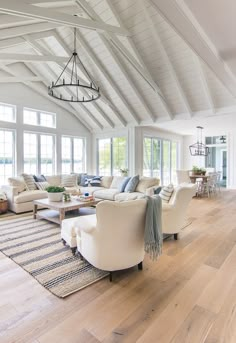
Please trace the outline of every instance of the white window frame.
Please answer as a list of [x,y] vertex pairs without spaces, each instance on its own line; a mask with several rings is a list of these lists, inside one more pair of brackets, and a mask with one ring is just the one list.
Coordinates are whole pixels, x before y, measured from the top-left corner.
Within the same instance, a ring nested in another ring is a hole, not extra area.
[[[57,124],[56,121],[56,113],[44,111],[43,110],[39,110],[26,107],[24,107],[23,110],[23,123],[24,125],[28,125],[44,127],[50,129],[56,129]],[[24,120],[24,111],[31,111],[36,113],[37,119],[37,123],[35,124],[26,123]],[[45,126],[41,124],[41,113],[43,114],[47,114],[52,116],[53,120],[53,126]]]
[[[62,138],[69,138],[70,140],[70,171],[71,173],[74,172],[74,139],[81,139],[83,142],[83,150],[82,167],[82,172],[85,172],[86,170],[86,138],[84,137],[79,136],[61,135],[61,160],[63,159],[63,155],[62,154],[63,150],[62,145]],[[61,162],[61,166],[62,168],[62,164]]]
[[12,177],[14,177],[16,174],[16,131],[15,129],[11,129],[3,127],[0,127],[0,130],[7,131],[9,131],[13,133],[12,151],[13,153],[12,159],[13,161],[13,173]]
[[169,153],[170,163],[170,182],[172,182],[172,143],[176,143],[177,147],[176,158],[177,164],[176,169],[178,168],[179,164],[179,142],[175,140],[172,140],[167,138],[163,138],[145,135],[143,138],[143,146],[144,144],[144,138],[151,139],[151,161],[150,176],[153,177],[153,140],[155,139],[160,141],[160,180],[162,185],[163,183],[164,176],[163,165],[164,160],[163,155],[163,141],[170,142],[170,149]]
[[36,167],[36,174],[39,175],[41,174],[41,147],[40,142],[42,134],[43,135],[48,136],[52,136],[53,138],[53,172],[52,174],[54,175],[56,171],[56,135],[51,133],[40,132],[24,130],[23,133],[23,170],[24,168],[24,158],[25,160],[24,153],[24,135],[25,133],[34,134],[36,135],[37,147],[37,151],[36,160],[37,158]]
[[14,105],[6,103],[0,102],[0,106],[11,107],[13,110],[13,120],[6,120],[0,119],[0,123],[1,122],[16,123],[16,114],[17,108],[16,110],[16,105]]
[[97,163],[96,169],[98,176],[99,174],[99,140],[110,140],[110,159],[111,163],[110,170],[110,175],[113,176],[114,166],[113,157],[113,139],[118,138],[126,138],[126,165],[123,167],[128,168],[129,159],[128,150],[128,146],[129,142],[128,141],[128,137],[124,135],[118,135],[120,136],[104,137],[97,138],[96,147],[96,151],[97,159],[96,157]]

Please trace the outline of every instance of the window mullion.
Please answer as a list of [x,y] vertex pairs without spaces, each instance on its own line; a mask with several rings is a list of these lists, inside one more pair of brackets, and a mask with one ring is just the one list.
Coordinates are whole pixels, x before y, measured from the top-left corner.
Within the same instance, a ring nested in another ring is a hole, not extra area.
[[110,155],[111,167],[110,165],[111,171],[111,175],[113,175],[113,138],[111,138],[110,145]]
[[74,170],[74,138],[71,138],[71,167],[70,168],[72,173]]
[[38,153],[37,162],[37,173],[40,174],[41,174],[41,136],[40,134],[36,134],[37,136],[37,149]]

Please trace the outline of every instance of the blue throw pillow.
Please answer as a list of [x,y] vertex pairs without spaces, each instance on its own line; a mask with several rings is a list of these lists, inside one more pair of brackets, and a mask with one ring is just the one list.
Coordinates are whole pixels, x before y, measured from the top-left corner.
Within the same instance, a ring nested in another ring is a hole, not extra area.
[[90,185],[93,186],[100,187],[101,185],[101,177],[100,176],[96,176],[91,179],[93,180],[90,180]]
[[161,192],[162,188],[161,186],[158,187],[154,189],[154,194],[159,194]]
[[120,192],[124,192],[125,190],[125,188],[131,178],[132,177],[125,177],[123,181],[118,188],[119,193]]
[[139,182],[139,175],[137,175],[131,178],[126,186],[124,191],[127,192],[134,192]]
[[88,186],[89,182],[87,181],[93,179],[94,175],[90,175],[84,174],[85,175],[81,175],[81,181],[80,185],[84,187]]
[[37,182],[42,182],[46,181],[46,179],[44,175],[36,175],[38,176],[34,175],[33,176],[33,177],[36,183]]

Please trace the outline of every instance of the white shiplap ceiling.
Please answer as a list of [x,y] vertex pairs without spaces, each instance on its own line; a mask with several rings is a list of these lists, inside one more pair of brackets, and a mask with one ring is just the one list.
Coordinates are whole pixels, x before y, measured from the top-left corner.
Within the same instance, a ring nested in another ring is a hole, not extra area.
[[[73,26],[77,27],[77,39],[79,56],[100,88],[102,96],[95,102],[87,104],[68,104],[55,100],[58,104],[72,113],[92,131],[138,125],[145,125],[173,127],[176,120],[192,120],[198,118],[223,115],[236,110],[236,80],[232,68],[234,64],[227,65],[220,53],[222,49],[222,39],[217,41],[213,33],[216,20],[206,22],[205,12],[201,10],[200,2],[196,0],[187,1],[181,0],[48,0],[0,0],[0,67],[4,72],[1,82],[21,82],[51,99],[47,94],[47,87],[61,71],[73,48]],[[213,0],[206,0],[207,8],[214,10],[217,5]],[[80,75],[86,82],[86,76],[81,69]]]

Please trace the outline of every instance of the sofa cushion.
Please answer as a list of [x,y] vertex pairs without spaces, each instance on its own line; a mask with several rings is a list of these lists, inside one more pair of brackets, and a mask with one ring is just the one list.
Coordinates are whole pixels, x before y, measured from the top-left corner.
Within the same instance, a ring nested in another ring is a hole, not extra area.
[[158,186],[159,184],[159,180],[158,178],[146,177],[141,177],[135,190],[135,191],[143,193],[145,193],[146,189],[154,186]]
[[114,188],[119,189],[125,178],[124,176],[113,176],[113,178],[112,182],[110,186],[110,188]]
[[94,175],[90,175],[84,174],[85,175],[81,175],[81,181],[80,185],[84,187],[88,186],[89,183],[88,180],[93,179]]
[[46,181],[46,179],[44,175],[33,175],[33,177],[36,183],[37,182],[42,182]]
[[30,191],[25,191],[14,197],[14,202],[17,204],[28,202],[35,200],[46,198],[48,197],[47,193],[46,191],[38,190],[28,190]]
[[51,176],[46,176],[46,179],[50,185],[51,186],[60,186],[61,182],[61,175],[55,175]]
[[113,178],[113,176],[103,176],[101,180],[101,186],[106,188],[110,188]]
[[95,199],[96,198],[107,200],[115,200],[115,196],[120,192],[116,189],[108,188],[110,189],[101,189],[94,192]]
[[22,173],[24,174],[20,175],[22,176],[26,185],[27,190],[36,190],[37,188],[36,184],[35,183],[35,179],[34,181],[33,175],[29,174]]
[[95,187],[89,186],[91,187],[79,187],[79,188],[81,192],[81,193],[85,194],[83,193],[88,193],[92,195],[94,195],[92,194],[96,191],[106,189],[103,187]]
[[134,192],[139,181],[139,175],[137,175],[133,177],[132,176],[125,188],[125,192]]
[[95,178],[94,176],[90,182],[90,185],[96,187],[100,187],[101,185],[101,177],[99,176],[95,176]]
[[171,197],[174,190],[174,188],[173,184],[169,184],[168,186],[163,187],[159,194],[159,195],[164,203],[168,203],[169,202]]
[[138,199],[145,198],[145,195],[143,193],[137,192],[128,193],[126,192],[127,193],[122,192],[124,193],[120,193],[116,195],[115,196],[115,201],[119,201],[134,200]]
[[75,187],[77,184],[77,175],[75,174],[71,174],[69,175],[62,175],[61,178],[61,186],[66,187]]
[[131,177],[124,177],[124,179],[118,188],[119,192],[124,192],[125,190],[125,188],[129,181]]
[[25,189],[26,191],[26,185],[24,181],[23,177],[10,177],[9,179],[8,177],[8,182],[10,186],[17,187],[17,189],[18,193],[23,192]]
[[45,190],[49,185],[50,184],[46,181],[42,181],[44,182],[35,182],[36,185],[39,190]]

